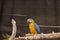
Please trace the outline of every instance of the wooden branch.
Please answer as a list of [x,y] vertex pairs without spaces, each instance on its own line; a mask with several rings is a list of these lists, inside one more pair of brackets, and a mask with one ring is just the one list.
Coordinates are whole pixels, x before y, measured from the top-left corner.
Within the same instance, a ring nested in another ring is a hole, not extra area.
[[59,38],[60,38],[60,32],[58,33],[51,32],[53,33],[46,34],[40,33],[42,34],[27,34],[23,37],[14,38],[16,39],[14,40],[19,40],[23,39],[27,40],[25,39],[45,39],[43,38],[48,39]]
[[16,35],[17,29],[16,25],[16,21],[13,19],[12,20],[13,29],[11,37],[7,40],[14,40],[14,39]]
[[42,38],[49,38],[47,39],[52,38],[59,38],[60,36],[60,32],[58,33],[57,33],[51,32],[53,33],[46,34],[40,33],[42,34],[31,34],[33,35],[29,34],[26,34],[26,38],[28,35],[28,37],[32,36],[39,39]]

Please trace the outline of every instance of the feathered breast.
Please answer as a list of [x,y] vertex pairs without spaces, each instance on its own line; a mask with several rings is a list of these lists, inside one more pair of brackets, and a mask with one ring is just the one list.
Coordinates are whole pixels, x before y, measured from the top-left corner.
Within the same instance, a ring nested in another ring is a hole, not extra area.
[[34,26],[34,23],[30,23],[29,26],[30,32],[34,34],[38,33],[37,32]]

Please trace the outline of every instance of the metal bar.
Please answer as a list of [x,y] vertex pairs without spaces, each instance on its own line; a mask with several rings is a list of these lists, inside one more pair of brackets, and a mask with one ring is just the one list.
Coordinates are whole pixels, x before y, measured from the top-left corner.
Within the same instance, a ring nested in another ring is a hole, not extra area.
[[39,27],[49,27],[60,28],[60,26],[53,26],[43,25],[39,25]]
[[27,16],[27,15],[15,14],[3,14],[3,16],[7,15],[12,16]]

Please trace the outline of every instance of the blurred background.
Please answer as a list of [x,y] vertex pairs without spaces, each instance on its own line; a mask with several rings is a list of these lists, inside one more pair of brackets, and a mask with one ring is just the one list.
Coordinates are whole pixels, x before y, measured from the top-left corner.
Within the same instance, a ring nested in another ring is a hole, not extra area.
[[[41,32],[46,33],[51,33],[52,31],[59,32],[60,30],[60,28],[57,28],[57,26],[60,26],[60,0],[0,0],[0,39],[4,38],[2,36],[2,34],[9,33],[7,34],[11,34],[12,30],[12,26],[11,21],[12,18],[16,20],[18,29],[17,34],[17,36],[21,35],[22,36],[27,33],[29,33],[29,27],[28,29],[27,19],[29,18],[33,18],[38,25],[47,25],[52,27],[48,27],[44,28],[46,27],[41,27]],[[56,26],[56,28],[53,27],[54,26]],[[48,32],[48,30],[49,30],[49,31]]]

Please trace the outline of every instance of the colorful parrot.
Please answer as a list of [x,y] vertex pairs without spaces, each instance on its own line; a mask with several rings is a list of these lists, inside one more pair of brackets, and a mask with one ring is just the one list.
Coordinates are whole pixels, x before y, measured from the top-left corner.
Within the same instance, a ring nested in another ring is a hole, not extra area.
[[34,34],[40,34],[40,29],[38,25],[37,26],[37,22],[36,24],[33,19],[29,18],[31,19],[27,19],[27,21],[29,24],[29,28],[31,33]]

